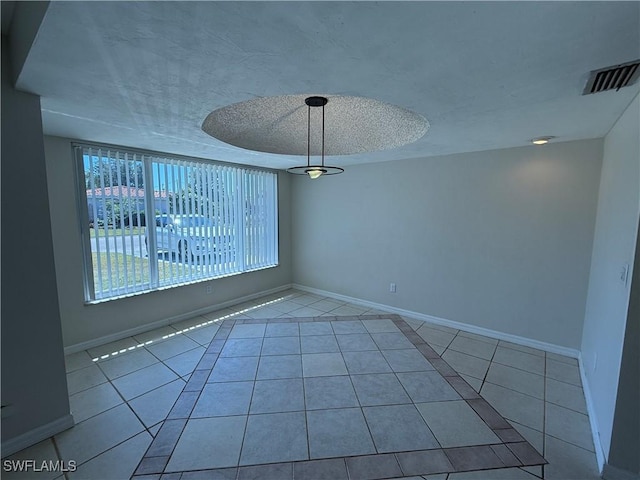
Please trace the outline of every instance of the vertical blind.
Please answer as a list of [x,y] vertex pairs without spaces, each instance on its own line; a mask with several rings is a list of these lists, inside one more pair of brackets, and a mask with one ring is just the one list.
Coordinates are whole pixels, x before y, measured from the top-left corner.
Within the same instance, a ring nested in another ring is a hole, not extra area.
[[277,175],[273,172],[201,161],[176,159],[116,149],[79,145],[75,147],[80,188],[82,228],[85,257],[85,296],[87,301],[105,299],[275,266],[278,262],[277,209]]

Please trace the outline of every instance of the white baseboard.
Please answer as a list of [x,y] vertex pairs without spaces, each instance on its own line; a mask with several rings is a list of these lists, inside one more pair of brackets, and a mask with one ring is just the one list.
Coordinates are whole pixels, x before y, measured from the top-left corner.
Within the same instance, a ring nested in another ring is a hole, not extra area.
[[68,414],[54,421],[31,430],[11,439],[2,442],[1,447],[3,458],[31,446],[55,435],[74,426],[75,423],[72,415]]
[[586,405],[596,457],[599,472],[603,474],[606,459],[603,447],[600,439],[598,422],[589,384],[585,371],[581,354],[578,359],[579,368]]
[[82,351],[136,335],[184,320],[197,316],[209,313],[236,305],[241,303],[292,288],[292,284],[286,284],[275,288],[240,297],[214,305],[191,311],[178,315],[162,319],[158,321],[129,329],[119,332],[65,347],[63,352],[67,355]]
[[464,331],[481,335],[545,351],[578,359],[580,355],[579,350],[553,344],[476,326],[437,317],[392,306],[368,301],[335,293],[298,284],[293,284],[292,288],[365,306],[375,309],[397,314],[426,322],[449,327]]

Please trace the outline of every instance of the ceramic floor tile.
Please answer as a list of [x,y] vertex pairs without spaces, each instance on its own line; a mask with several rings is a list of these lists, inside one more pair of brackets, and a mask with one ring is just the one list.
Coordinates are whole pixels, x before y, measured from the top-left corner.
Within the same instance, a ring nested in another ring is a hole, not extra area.
[[461,374],[465,374],[482,380],[486,374],[489,366],[489,362],[485,360],[462,353],[447,349],[441,357],[457,372]]
[[544,375],[545,363],[545,358],[538,355],[532,355],[532,354],[509,348],[498,346],[493,359],[494,362],[540,375]]
[[251,401],[250,414],[271,413],[278,413],[296,411],[304,411],[305,407],[304,390],[302,378],[293,378],[289,379],[283,379],[256,381]]
[[232,329],[229,335],[229,338],[260,338],[264,337],[266,328],[266,324],[259,323],[261,324],[245,324],[235,325]]
[[346,303],[326,298],[308,305],[311,306],[310,307],[327,312],[329,312],[345,305]]
[[347,458],[346,462],[349,474],[349,478],[353,480],[365,480],[391,478],[396,478],[402,475],[401,470],[395,455],[383,454],[384,455],[366,456],[360,456]]
[[477,378],[462,374],[460,374],[461,378],[463,378],[476,392],[480,392],[483,382],[481,379],[477,379]]
[[458,337],[463,337],[491,344],[495,346],[497,345],[499,341],[498,339],[462,330],[458,332]]
[[266,463],[295,461],[309,459],[308,453],[306,421],[304,412],[290,412],[259,415],[250,415],[247,424],[245,437],[240,458],[240,465],[248,465]]
[[[311,307],[305,306],[301,306],[301,308],[288,313],[291,315],[297,317],[315,317],[323,315],[325,312],[322,310],[315,309]],[[322,334],[324,333],[319,333]]]
[[72,372],[67,374],[67,385],[69,396],[95,386],[99,385],[108,381],[108,380],[96,364],[93,364],[89,366]]
[[187,330],[182,333],[186,336],[203,346],[207,346],[211,341],[219,329],[219,325],[214,324],[210,325]]
[[455,337],[448,347],[450,349],[487,360],[491,360],[496,349],[496,344],[491,343],[464,336],[461,333]]
[[502,340],[499,341],[499,346],[516,350],[526,353],[543,357],[545,356],[545,351],[514,343]]
[[[439,450],[426,450],[414,452],[407,452],[397,453],[396,456],[403,472],[406,474],[422,474],[438,472],[448,472],[453,470],[453,467],[449,461],[444,451]],[[438,478],[436,477],[419,476],[421,477],[404,477],[407,478],[416,478],[422,480],[425,478]],[[446,473],[445,476],[444,480],[446,480]]]
[[272,304],[270,306],[271,309],[279,311],[279,312],[287,314],[302,307],[301,305],[296,303],[289,300],[282,300],[284,301],[279,301]]
[[492,363],[488,371],[485,381],[511,389],[537,398],[544,399],[545,391],[544,377],[539,375],[528,372],[497,363]]
[[76,353],[65,356],[65,368],[67,373],[87,367],[93,365],[93,361],[90,355],[85,351],[81,351]]
[[147,342],[159,343],[170,338],[176,334],[176,329],[171,326],[165,326],[153,330],[134,335],[133,338],[140,344],[144,344]]
[[367,333],[363,323],[359,320],[355,320],[351,321],[332,321],[331,323],[333,330],[336,335],[341,334],[348,334]]
[[118,393],[110,383],[105,383],[80,392],[69,397],[70,408],[76,424],[123,403],[122,399]]
[[424,372],[412,372],[398,373],[397,377],[411,398],[414,403],[454,400],[459,400],[461,397],[437,371],[426,371]]
[[[443,444],[456,446],[498,442],[497,437],[437,371],[445,362],[430,364],[392,320],[400,317],[357,320],[334,320],[332,310],[349,309],[350,316],[367,311],[364,306],[332,303],[330,299],[291,291],[288,295],[278,293],[231,308],[228,313],[244,311],[232,318],[269,318],[278,315],[294,316],[302,312],[310,316],[329,315],[327,321],[275,322],[210,324],[210,316],[196,317],[172,326],[185,332],[149,346],[165,363],[186,379],[194,368],[213,334],[223,325],[230,338],[218,342],[219,350],[207,356],[217,362],[211,375],[200,369],[193,381],[207,381],[201,393],[197,384],[189,384],[192,405],[198,402],[171,458],[149,455],[142,465],[169,461],[164,480],[205,478],[214,474],[224,478],[245,480],[262,473],[262,478],[289,478],[307,464],[322,465],[336,474],[331,479],[347,478],[347,463],[350,477],[379,478],[388,470],[394,477],[401,474],[397,458],[387,452],[399,452],[406,468],[431,454],[440,454],[445,464],[448,460],[422,416],[429,417]],[[113,384],[131,398],[130,404],[152,435],[162,436],[161,426],[180,422],[180,433],[186,420],[163,420],[182,390],[183,381],[172,379],[141,395],[137,390],[149,388],[149,378],[134,378],[137,372],[117,371],[118,364],[126,365],[125,355],[101,360],[115,377]],[[413,319],[399,325],[409,333],[409,326],[447,346],[455,337],[456,341],[446,353],[454,368],[461,367],[463,376],[479,390],[489,364],[486,360],[498,341],[459,331]],[[495,363],[488,378],[515,388],[532,374]],[[498,392],[512,403],[520,401],[517,392],[488,384],[487,392]],[[542,447],[541,432],[514,422],[514,426]],[[82,370],[90,356],[86,353],[67,360],[70,369]],[[419,475],[428,479],[446,480],[430,468],[423,471],[406,470],[404,475]],[[83,388],[96,380],[88,370],[74,382]],[[556,401],[565,401],[567,383],[556,382]],[[513,355],[534,355],[511,347],[512,353],[501,352],[503,363]],[[135,434],[104,450],[114,452],[131,441]],[[127,338],[106,348],[127,352]],[[514,414],[522,422],[531,420],[516,408]],[[186,341],[193,348],[180,352],[177,344]],[[143,366],[145,356],[132,349],[141,360],[134,367]],[[109,455],[96,453],[94,465]],[[82,423],[88,423],[110,411],[104,411]],[[444,347],[434,343],[436,353],[443,353]],[[513,441],[522,441],[513,429]],[[558,367],[555,374],[563,375],[562,367]],[[522,406],[524,413],[531,409],[530,405]],[[263,466],[252,466],[257,462],[269,463]],[[347,456],[347,461],[330,457]],[[502,351],[513,346],[501,344]],[[134,342],[147,339],[138,335]],[[142,367],[141,372],[148,368],[162,363]],[[199,330],[207,335],[194,336]],[[421,414],[414,401],[425,411]]]
[[376,320],[363,320],[362,322],[366,330],[370,333],[399,333],[399,329],[392,320],[388,319],[378,319]]
[[406,349],[413,348],[413,344],[409,341],[405,335],[399,332],[397,333],[371,333],[371,336],[376,344],[380,350],[397,349]]
[[426,324],[426,323],[422,320],[403,316],[402,319],[407,323],[415,330],[416,330]]
[[301,353],[335,353],[340,351],[335,335],[316,335],[314,336],[300,336]]
[[307,412],[307,419],[309,438],[309,450],[311,459],[368,454],[376,453],[375,448],[362,412],[360,408],[349,408],[345,409],[318,410]]
[[294,479],[315,480],[348,480],[348,475],[344,458],[336,459],[314,460],[299,462],[294,463]]
[[549,378],[578,386],[581,386],[581,382],[579,370],[577,365],[573,365],[551,359],[547,359],[546,366],[546,373]]
[[302,355],[284,355],[282,356],[268,356],[260,358],[256,380],[263,380],[289,378],[297,378],[302,377]]
[[115,356],[107,360],[98,363],[98,365],[105,375],[110,379],[114,379],[158,362],[158,359],[144,348],[140,348],[121,354]]
[[521,424],[542,432],[543,430],[544,402],[542,400],[502,387],[485,382],[480,393],[498,412],[508,420],[512,420]]
[[487,425],[464,400],[456,401],[422,403],[415,405],[439,443],[443,448],[498,443],[503,443]]
[[588,416],[548,402],[546,403],[545,424],[545,434],[546,434],[588,450],[594,451],[590,425]]
[[256,377],[256,372],[258,368],[259,357],[222,357],[218,358],[209,378],[208,382],[220,382],[243,381],[253,381]]
[[[34,445],[7,457],[3,457],[3,467],[5,462],[14,462],[35,461],[37,465],[41,466],[43,462],[58,461],[59,459],[51,437]],[[19,471],[18,468],[11,470],[3,468],[1,476],[3,480],[25,480],[27,477],[23,471]],[[61,472],[58,471],[43,471],[38,473],[30,471],[29,480],[51,480],[57,478]]]
[[547,378],[546,381],[546,401],[576,411],[580,413],[587,414],[586,403],[584,393],[581,387],[567,383]]
[[449,345],[455,337],[455,334],[447,332],[428,326],[425,324],[417,329],[416,331],[424,340],[430,344],[444,347],[448,347]]
[[546,358],[549,359],[560,362],[560,363],[564,363],[578,367],[578,360],[575,358],[570,357],[550,352],[546,352]]
[[86,350],[93,359],[97,358],[103,360],[110,357],[113,354],[123,353],[130,350],[127,350],[132,347],[137,347],[140,343],[132,337],[129,337],[113,342],[92,348]]
[[170,472],[176,472],[188,470],[199,470],[237,466],[240,454],[247,416],[231,416],[208,418],[192,419],[188,421],[180,438],[170,458],[165,471]]
[[262,349],[263,337],[258,338],[238,338],[228,339],[225,343],[220,354],[221,357],[232,357],[255,356],[259,356]]
[[255,319],[265,319],[276,318],[283,313],[276,309],[272,308],[268,306],[264,306],[264,307],[252,309],[244,313],[249,317]]
[[307,322],[299,324],[300,336],[317,335],[333,335],[334,333],[330,321],[324,322]]
[[538,453],[543,454],[544,448],[544,434],[541,432],[525,426],[513,421],[510,421],[511,424],[518,433],[538,451]]
[[410,349],[402,350],[387,350],[382,352],[384,356],[394,372],[404,372],[421,371],[434,370],[434,368],[424,357],[419,351],[414,348]]
[[363,334],[337,334],[336,337],[339,347],[342,352],[353,351],[357,351],[378,350],[378,347],[371,336],[367,333]]
[[346,376],[336,376],[334,377],[313,377],[304,379],[306,409],[311,410],[337,408],[358,407],[359,403],[352,385],[350,378]]
[[300,336],[295,336],[293,337],[270,337],[264,338],[261,353],[263,356],[274,355],[281,355],[300,354]]
[[370,407],[364,407],[363,411],[371,432],[378,453],[419,450],[439,447],[438,443],[413,404],[407,405],[393,405]]
[[387,374],[378,374],[352,375],[351,377],[360,405],[365,406],[401,404],[411,403],[411,400],[394,374],[391,373]]
[[[286,337],[291,336],[299,336],[299,328],[298,323],[270,323],[266,326],[265,337],[279,337],[284,336]],[[296,305],[296,309],[300,307]]]
[[73,460],[79,465],[143,431],[144,427],[127,405],[121,405],[93,417],[55,436],[55,440],[62,459],[66,461]]
[[193,349],[202,346],[190,338],[183,335],[178,335],[163,342],[146,346],[148,350],[161,360],[165,360]]
[[205,385],[191,415],[191,418],[209,417],[239,415],[246,415],[249,411],[254,382],[253,381],[243,382],[238,382],[214,383],[209,383]]
[[425,322],[425,323],[428,327],[443,331],[451,334],[456,335],[461,331],[459,330],[454,328],[439,324],[431,322]]
[[146,427],[150,427],[165,419],[185,386],[185,383],[181,378],[149,392],[134,399],[129,402],[130,406]]
[[345,375],[348,373],[342,354],[338,353],[320,353],[316,354],[303,354],[302,357],[303,377],[307,377],[328,376]]
[[453,473],[449,475],[448,480],[526,480],[535,480],[536,477],[518,468],[507,468],[503,469],[499,469],[466,472]]
[[342,354],[347,367],[348,372],[352,374],[385,373],[393,371],[380,351],[363,351],[361,352],[345,352]]
[[433,344],[429,344],[432,349],[440,356],[442,356],[442,355],[446,349],[447,348],[437,345]]
[[170,358],[164,361],[165,365],[167,366],[177,374],[183,376],[192,373],[200,361],[206,350],[203,346],[196,348]]
[[131,477],[145,452],[153,439],[147,432],[143,432],[101,454],[89,461],[79,466],[75,472],[71,472],[67,474],[70,480],[79,479],[77,480],[118,478],[123,479]]
[[[353,305],[344,305],[337,308],[333,309],[329,311],[330,314],[336,316],[355,316],[363,314],[368,309],[365,307],[361,307]],[[310,306],[315,307],[316,304],[313,304]]]
[[545,480],[598,480],[601,478],[599,473],[595,455],[589,451],[549,436],[545,436],[545,450],[544,454],[549,464],[544,466]]
[[318,295],[310,294],[304,292],[301,294],[291,298],[290,300],[295,303],[302,305],[309,305],[313,303],[317,302],[326,298]]
[[157,363],[116,379],[112,383],[121,394],[125,400],[129,400],[170,382],[177,379],[179,377],[162,363]]

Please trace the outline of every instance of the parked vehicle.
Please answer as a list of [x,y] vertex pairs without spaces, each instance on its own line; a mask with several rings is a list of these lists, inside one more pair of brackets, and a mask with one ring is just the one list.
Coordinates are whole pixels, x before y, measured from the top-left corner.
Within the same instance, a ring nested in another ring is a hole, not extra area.
[[219,258],[233,253],[233,237],[230,230],[217,225],[210,218],[199,215],[172,215],[166,214],[156,216],[155,226],[157,250],[170,252],[184,261],[199,260],[211,257],[211,261],[215,261]]

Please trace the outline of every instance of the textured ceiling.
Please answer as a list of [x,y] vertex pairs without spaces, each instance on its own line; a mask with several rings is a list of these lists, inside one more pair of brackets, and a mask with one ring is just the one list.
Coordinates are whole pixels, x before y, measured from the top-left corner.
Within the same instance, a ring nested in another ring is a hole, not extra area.
[[284,96],[262,97],[226,106],[216,110],[208,115],[202,127],[205,132],[226,143],[255,151],[293,155],[307,155],[309,150],[312,155],[320,155],[323,151],[327,155],[347,155],[395,148],[416,141],[428,131],[428,122],[422,117],[412,112],[377,100],[350,96],[333,96],[321,97],[327,102],[325,106],[306,106],[307,95],[286,95]]
[[604,136],[638,92],[639,85],[589,96],[580,95],[591,70],[640,58],[640,2],[112,2],[51,2],[16,85],[41,96],[44,129],[47,134],[283,169],[301,162],[299,157],[255,152],[233,146],[207,135],[200,127],[210,111],[238,102],[275,95],[350,95],[374,99],[404,108],[428,119],[429,132],[414,143],[383,151],[336,157],[329,162],[338,166],[527,145],[532,137],[552,135],[563,141]]

